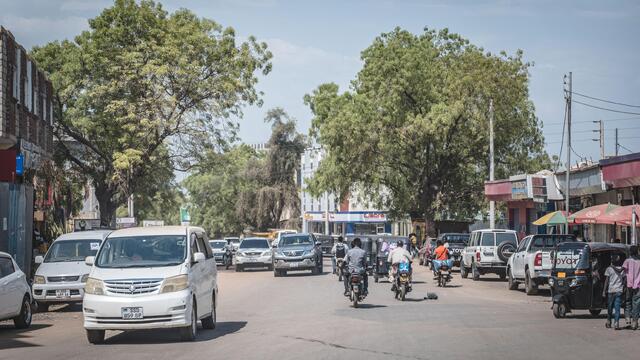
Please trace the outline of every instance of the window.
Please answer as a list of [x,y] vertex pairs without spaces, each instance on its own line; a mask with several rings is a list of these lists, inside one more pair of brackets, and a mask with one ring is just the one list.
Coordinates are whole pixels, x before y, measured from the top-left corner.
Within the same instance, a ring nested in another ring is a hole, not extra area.
[[195,233],[192,233],[190,237],[190,250],[191,256],[192,262],[194,258],[194,254],[198,252],[197,237]]
[[11,259],[7,257],[0,257],[0,278],[3,278],[9,275],[14,273],[15,270]]
[[19,103],[21,102],[20,95],[21,91],[20,90],[21,85],[20,81],[21,67],[21,50],[18,48],[16,48],[15,57],[15,63],[13,68],[14,72],[13,83],[13,96]]
[[485,233],[482,233],[482,238],[480,247],[481,246],[494,246],[494,234],[489,232]]
[[528,236],[523,239],[517,249],[517,252],[521,252],[526,250],[528,243],[531,239],[531,236]]
[[211,249],[210,246],[207,246],[207,242],[205,241],[203,235],[198,233],[197,238],[197,242],[199,251],[203,253],[207,259],[214,257]]
[[32,98],[32,65],[31,60],[27,61],[27,77],[25,81],[25,100],[26,106],[31,112],[33,107]]
[[515,246],[517,246],[517,239],[515,233],[496,233],[496,246],[501,244],[504,242],[509,242],[513,244]]

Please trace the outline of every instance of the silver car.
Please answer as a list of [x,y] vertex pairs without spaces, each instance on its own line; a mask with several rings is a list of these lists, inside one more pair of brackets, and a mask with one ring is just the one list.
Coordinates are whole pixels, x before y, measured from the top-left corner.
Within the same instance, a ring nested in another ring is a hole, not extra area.
[[234,259],[236,272],[242,271],[247,268],[266,268],[270,270],[272,269],[272,250],[268,238],[245,238],[240,243],[238,249],[235,254]]
[[227,242],[228,241],[222,240],[210,240],[209,243],[212,248],[213,254],[216,264],[223,265],[225,264],[226,257],[227,255],[227,251],[230,247]]
[[38,302],[38,311],[46,311],[52,303],[77,303],[83,300],[85,283],[91,268],[85,264],[85,258],[89,256],[95,256],[102,242],[111,231],[107,230],[96,230],[63,234],[54,241],[44,257],[36,256],[35,261],[39,266],[35,274],[33,284],[33,298]]
[[287,234],[282,236],[274,251],[273,260],[274,277],[286,275],[287,271],[311,270],[312,274],[321,274],[323,270],[323,260],[321,246],[313,234],[303,233],[298,234]]

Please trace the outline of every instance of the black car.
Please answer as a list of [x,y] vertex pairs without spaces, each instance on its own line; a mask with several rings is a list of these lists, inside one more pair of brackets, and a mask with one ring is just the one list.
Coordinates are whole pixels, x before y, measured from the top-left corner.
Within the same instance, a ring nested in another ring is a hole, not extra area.
[[466,233],[444,233],[438,238],[443,244],[448,243],[450,257],[453,261],[453,266],[459,266],[462,258],[463,251],[469,242],[470,234]]

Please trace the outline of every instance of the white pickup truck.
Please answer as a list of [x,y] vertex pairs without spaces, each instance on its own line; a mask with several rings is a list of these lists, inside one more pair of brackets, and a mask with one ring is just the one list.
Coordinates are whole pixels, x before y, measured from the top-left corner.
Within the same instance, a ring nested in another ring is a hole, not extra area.
[[517,290],[520,282],[524,282],[526,295],[531,295],[536,294],[539,286],[547,283],[552,269],[552,252],[555,248],[557,244],[570,241],[576,241],[575,235],[559,234],[540,234],[538,235],[530,235],[521,240],[516,251],[509,259],[507,266],[508,288],[511,290]]

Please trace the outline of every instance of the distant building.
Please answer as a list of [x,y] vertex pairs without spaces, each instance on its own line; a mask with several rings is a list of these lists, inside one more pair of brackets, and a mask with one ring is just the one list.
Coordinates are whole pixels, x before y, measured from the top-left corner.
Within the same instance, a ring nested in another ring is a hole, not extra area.
[[[51,158],[53,150],[53,127],[55,120],[53,105],[53,91],[52,84],[29,57],[26,50],[16,42],[12,34],[0,26],[0,225],[0,251],[6,251],[13,255],[23,271],[29,275],[32,253],[32,238],[34,222],[34,203],[37,207],[50,206],[50,185],[41,182],[38,186],[48,190],[40,192],[43,198],[34,198],[35,171]],[[43,222],[43,211],[38,211],[37,221]]]
[[256,143],[252,144],[246,144],[253,149],[258,152],[265,152],[269,149],[269,145],[266,143]]

